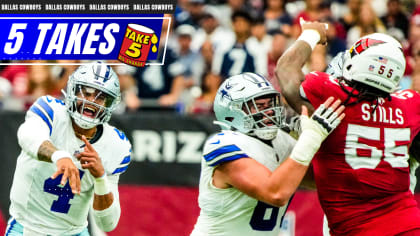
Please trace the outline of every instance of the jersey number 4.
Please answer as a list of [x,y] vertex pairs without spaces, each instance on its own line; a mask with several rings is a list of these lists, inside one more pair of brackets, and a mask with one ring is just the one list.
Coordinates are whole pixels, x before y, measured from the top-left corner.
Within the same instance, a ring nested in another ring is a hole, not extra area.
[[345,159],[348,164],[354,169],[366,168],[371,169],[375,169],[384,157],[383,160],[389,163],[392,167],[397,168],[408,167],[408,147],[410,140],[410,128],[386,128],[372,127],[349,124],[348,126],[346,138]]
[[[68,213],[69,210],[71,205],[69,203],[70,199],[73,199],[74,195],[72,192],[70,185],[68,180],[65,186],[61,186],[60,184],[63,174],[60,175],[54,179],[49,178],[44,181],[44,192],[50,193],[58,196],[58,199],[53,201],[51,208],[51,211],[62,213]],[[80,170],[79,169],[80,179],[82,179],[84,172]]]

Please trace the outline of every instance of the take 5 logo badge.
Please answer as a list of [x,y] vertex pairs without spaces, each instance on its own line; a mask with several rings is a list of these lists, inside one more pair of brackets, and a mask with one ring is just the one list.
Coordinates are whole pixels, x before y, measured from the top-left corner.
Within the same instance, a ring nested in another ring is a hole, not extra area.
[[157,45],[158,41],[158,38],[155,33],[154,30],[145,26],[136,24],[129,24],[126,30],[119,54],[118,59],[120,61],[127,64],[139,67],[143,67],[147,59],[150,49],[154,53],[156,53],[158,49]]
[[0,17],[1,30],[0,35],[0,60],[117,60],[132,66],[141,67],[151,64],[163,65],[163,59],[161,63],[150,63],[151,60],[157,60],[163,20],[171,20],[158,14],[148,16],[136,17],[124,15],[120,17],[113,15],[108,17],[82,14],[84,15],[66,15],[42,17],[30,17],[26,16]]

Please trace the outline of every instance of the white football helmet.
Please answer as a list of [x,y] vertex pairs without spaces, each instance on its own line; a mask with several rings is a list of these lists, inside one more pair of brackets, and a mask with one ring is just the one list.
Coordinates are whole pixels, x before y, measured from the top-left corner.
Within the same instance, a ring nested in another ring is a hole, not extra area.
[[[223,129],[233,129],[249,135],[253,135],[265,140],[270,140],[275,138],[279,128],[283,126],[283,108],[280,101],[280,93],[270,84],[268,80],[261,76],[253,73],[243,73],[243,74],[232,76],[224,81],[219,88],[214,101],[214,110],[217,120],[216,124],[220,125]],[[269,108],[261,109],[257,104],[259,98],[270,98]]]
[[[89,129],[109,121],[112,113],[120,101],[121,97],[119,81],[118,77],[111,67],[99,61],[90,64],[82,65],[71,75],[67,84],[67,92],[64,93],[66,106],[69,113],[78,126],[84,129]],[[86,94],[94,94],[94,99],[90,101],[86,99]],[[99,104],[102,99],[102,104]]]
[[349,59],[344,61],[343,69],[343,77],[349,81],[356,81],[375,88],[387,93],[391,93],[398,89],[399,83],[405,71],[406,64],[401,45],[396,39],[388,35],[380,33],[374,33],[360,38],[349,50]]
[[339,52],[331,61],[328,65],[326,71],[326,72],[335,78],[339,78],[343,76],[343,69],[344,63],[350,56],[349,51],[347,50],[345,51]]

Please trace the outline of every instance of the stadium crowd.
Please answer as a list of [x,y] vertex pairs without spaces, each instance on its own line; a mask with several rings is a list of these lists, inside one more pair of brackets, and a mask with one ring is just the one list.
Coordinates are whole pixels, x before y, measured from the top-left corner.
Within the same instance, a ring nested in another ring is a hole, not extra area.
[[[296,40],[300,33],[299,18],[311,21],[328,22],[328,44],[324,46],[317,46],[304,68],[305,72],[316,70],[324,71],[330,61],[338,52],[343,51],[351,45],[361,36],[376,32],[388,33],[402,43],[407,63],[405,75],[400,87],[420,90],[420,33],[420,1],[406,0],[338,0],[334,1],[320,0],[178,0],[177,8],[172,17],[172,26],[168,25],[169,20],[164,20],[161,37],[158,62],[162,60],[166,44],[165,66],[148,66],[141,68],[131,67],[124,64],[113,66],[120,79],[123,101],[116,113],[131,112],[141,109],[167,109],[190,114],[212,114],[212,104],[218,87],[227,77],[245,72],[253,72],[266,76],[276,89],[280,90],[274,72],[277,60],[289,46]],[[27,110],[39,96],[49,94],[60,97],[70,75],[78,66],[73,64],[81,61],[63,61],[53,65],[44,65],[30,64],[32,61],[16,61],[28,63],[24,65],[4,65],[0,67],[0,110]],[[170,27],[170,33],[166,42],[167,27]]]

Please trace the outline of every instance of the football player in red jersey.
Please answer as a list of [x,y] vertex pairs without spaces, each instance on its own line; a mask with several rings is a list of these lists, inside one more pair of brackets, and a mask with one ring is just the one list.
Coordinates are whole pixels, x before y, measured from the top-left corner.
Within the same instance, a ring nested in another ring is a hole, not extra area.
[[399,82],[405,71],[405,59],[398,41],[387,35],[375,33],[361,38],[348,51],[343,66],[343,77],[337,78],[322,72],[314,72],[304,75],[301,69],[317,43],[326,43],[326,24],[315,22],[302,22],[302,34],[279,60],[276,69],[276,73],[286,100],[298,112],[302,104],[313,109],[318,107],[328,96],[340,98],[346,106],[346,116],[339,127],[325,140],[312,162],[315,180],[321,205],[328,219],[331,235],[396,235],[401,236],[420,235],[420,210],[409,188],[409,146],[420,130],[420,94],[412,90],[397,91]]

